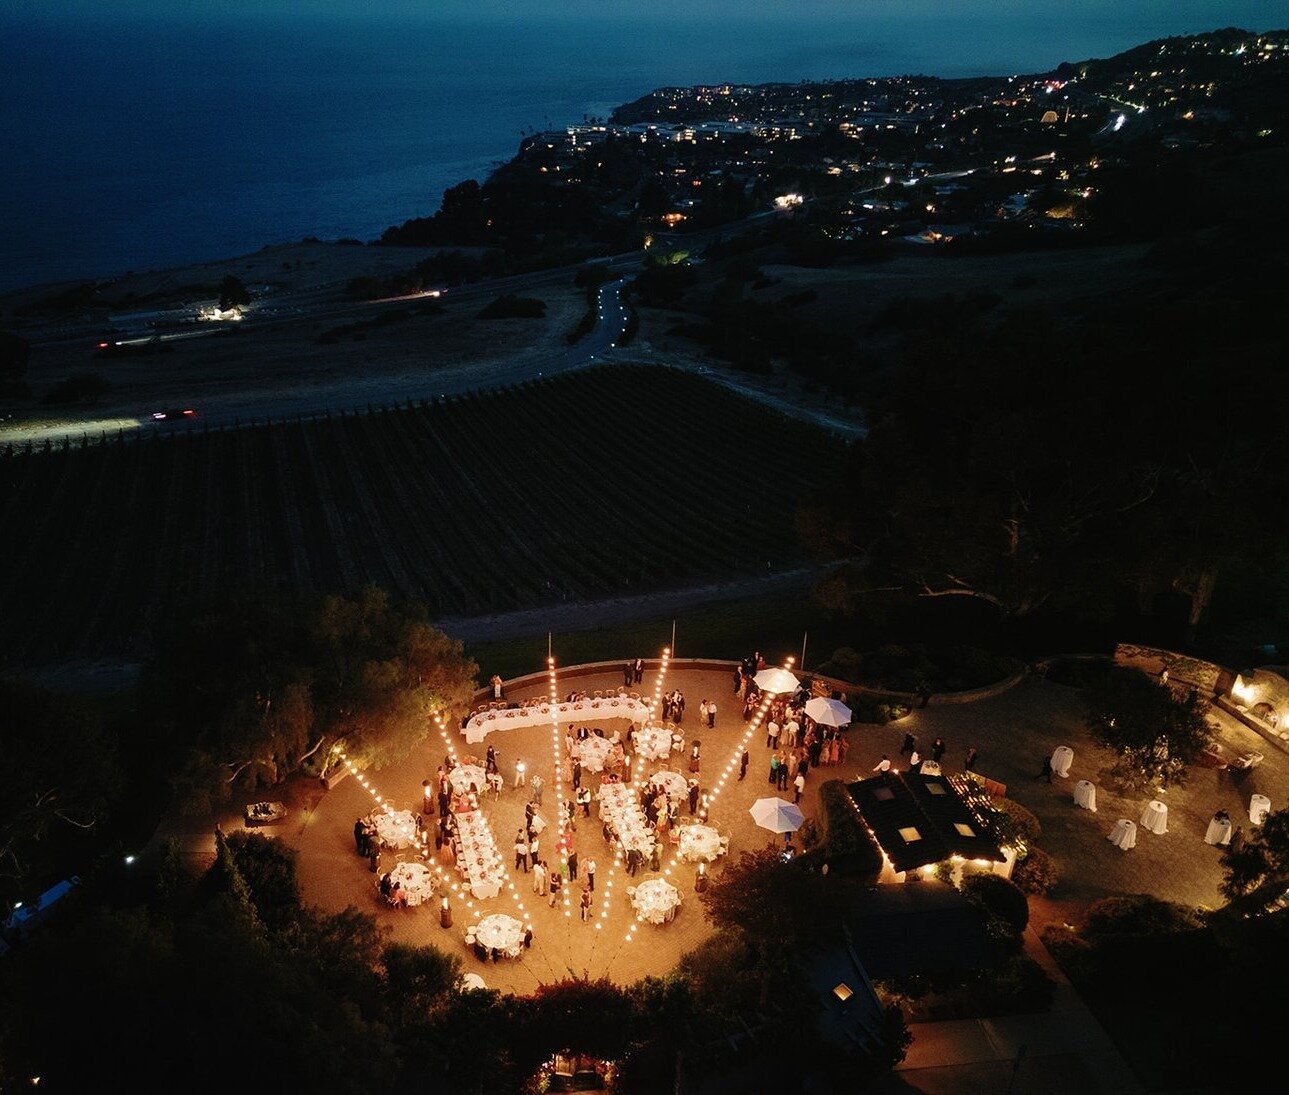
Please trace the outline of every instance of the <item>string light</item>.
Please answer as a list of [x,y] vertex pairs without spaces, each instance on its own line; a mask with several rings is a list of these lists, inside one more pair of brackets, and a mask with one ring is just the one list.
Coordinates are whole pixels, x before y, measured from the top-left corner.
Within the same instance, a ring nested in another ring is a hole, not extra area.
[[[470,791],[468,795],[473,811],[477,813],[483,831],[486,837],[485,854],[490,852],[493,858],[500,866],[500,871],[503,883],[510,893],[521,915],[526,929],[531,929],[531,918],[505,864],[505,859],[498,851],[496,841],[486,814],[480,805],[477,793]],[[432,716],[447,749],[453,768],[460,766],[458,756],[441,712],[435,712]]]
[[[743,736],[735,745],[730,758],[715,786],[707,795],[703,816],[706,820],[706,810],[714,804],[722,792],[736,764],[741,758],[741,754],[748,746],[761,725],[776,693],[763,692],[763,697],[760,704],[746,728]],[[672,867],[676,865],[680,857],[679,847],[664,866],[663,877],[670,876]],[[638,914],[635,921],[627,931],[624,942],[630,943],[634,937],[635,931],[639,923],[643,922],[643,917]],[[790,656],[785,659],[782,668],[789,671],[796,660]]]

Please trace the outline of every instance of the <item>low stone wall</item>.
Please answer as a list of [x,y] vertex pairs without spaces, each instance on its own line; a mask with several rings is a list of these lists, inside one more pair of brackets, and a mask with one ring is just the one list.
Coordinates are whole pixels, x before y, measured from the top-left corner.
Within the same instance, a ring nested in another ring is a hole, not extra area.
[[1195,688],[1207,698],[1230,690],[1235,677],[1231,671],[1217,664],[1169,650],[1120,642],[1115,648],[1114,665],[1135,668],[1157,678],[1166,668],[1169,681],[1185,684]]
[[[901,703],[911,708],[919,706],[922,698],[917,694],[876,689],[816,673],[805,672],[800,675],[810,680],[823,683],[827,690],[863,696],[882,702]],[[1020,666],[1012,675],[992,684],[968,691],[932,693],[927,705],[934,706],[973,703],[999,695],[1018,685],[1029,673],[1026,667]],[[538,694],[545,696],[548,689],[548,675],[543,671],[503,681],[504,698],[510,701]],[[625,660],[596,662],[557,668],[558,679],[560,683],[582,677],[606,674],[620,675]],[[740,662],[733,660],[675,658],[669,662],[671,669],[722,672],[731,675]],[[644,690],[659,667],[660,659],[644,659],[645,679],[635,688]],[[491,690],[485,687],[476,692],[472,705],[486,704],[492,700]]]

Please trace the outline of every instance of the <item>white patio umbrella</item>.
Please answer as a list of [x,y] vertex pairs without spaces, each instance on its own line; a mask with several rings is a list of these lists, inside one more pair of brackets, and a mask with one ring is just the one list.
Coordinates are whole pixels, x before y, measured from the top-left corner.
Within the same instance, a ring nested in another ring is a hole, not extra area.
[[844,726],[850,724],[853,719],[853,713],[845,704],[840,701],[828,698],[814,697],[805,704],[805,713],[818,724],[836,727]]
[[754,678],[757,687],[764,692],[775,694],[789,693],[795,691],[799,685],[798,679],[787,670],[780,667],[771,667],[757,673]]
[[802,812],[796,805],[775,797],[757,799],[749,811],[758,826],[775,833],[784,833],[796,831],[803,824],[804,816]]

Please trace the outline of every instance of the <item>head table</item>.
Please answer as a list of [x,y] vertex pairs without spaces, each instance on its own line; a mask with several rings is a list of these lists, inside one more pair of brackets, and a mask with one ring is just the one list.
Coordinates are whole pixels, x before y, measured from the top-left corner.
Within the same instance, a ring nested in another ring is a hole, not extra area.
[[[615,718],[627,719],[636,724],[643,724],[648,714],[648,706],[642,701],[621,694],[597,699],[588,699],[555,705],[555,712],[561,724],[596,723],[600,720]],[[489,733],[542,725],[549,726],[552,720],[551,704],[545,703],[531,707],[490,710],[476,713],[468,720],[464,729],[466,740],[472,743],[481,742]]]
[[417,906],[431,899],[435,891],[433,873],[422,863],[409,861],[396,864],[389,873],[391,884],[396,884],[402,888],[409,906]]
[[661,878],[654,878],[645,881],[634,887],[634,892],[629,889],[632,906],[642,918],[653,924],[660,924],[672,920],[681,901],[681,896],[678,889]]

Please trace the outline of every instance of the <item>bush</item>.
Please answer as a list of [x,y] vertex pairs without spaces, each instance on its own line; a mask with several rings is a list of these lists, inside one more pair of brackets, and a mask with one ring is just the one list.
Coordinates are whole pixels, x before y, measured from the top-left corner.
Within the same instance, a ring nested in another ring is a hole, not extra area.
[[528,298],[507,294],[496,298],[478,313],[478,318],[483,319],[523,318],[532,319],[545,317],[546,303],[534,298]]
[[962,891],[967,898],[1004,923],[1018,936],[1023,933],[1028,923],[1029,911],[1027,898],[1017,885],[997,875],[983,874],[970,877],[963,882]]
[[1013,800],[1003,798],[992,800],[991,804],[995,812],[994,817],[995,834],[1002,845],[1022,845],[1027,848],[1032,847],[1041,834],[1041,823],[1031,812]]
[[1179,904],[1162,900],[1145,894],[1105,898],[1095,902],[1089,907],[1082,933],[1083,937],[1090,942],[1098,942],[1115,936],[1134,935],[1146,936],[1178,933],[1193,930],[1202,926],[1202,922],[1195,912]]
[[882,869],[882,853],[857,815],[844,783],[839,780],[829,780],[820,787],[821,818],[825,827],[825,833],[817,851],[811,854],[829,863],[831,871],[859,878],[867,885],[875,885]]
[[1059,870],[1050,855],[1038,848],[1030,846],[1027,856],[1014,867],[1012,880],[1021,891],[1026,894],[1045,896],[1054,888],[1059,879]]

